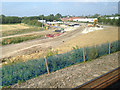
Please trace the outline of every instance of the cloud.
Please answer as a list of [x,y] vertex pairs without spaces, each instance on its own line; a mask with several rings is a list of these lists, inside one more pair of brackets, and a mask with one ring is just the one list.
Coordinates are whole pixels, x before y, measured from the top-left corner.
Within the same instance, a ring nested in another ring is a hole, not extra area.
[[3,2],[119,2],[119,0],[0,0]]

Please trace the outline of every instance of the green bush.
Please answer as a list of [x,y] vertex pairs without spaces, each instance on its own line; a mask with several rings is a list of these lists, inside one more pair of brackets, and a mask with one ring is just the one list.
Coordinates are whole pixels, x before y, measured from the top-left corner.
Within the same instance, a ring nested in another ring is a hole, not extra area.
[[[33,20],[28,20],[30,19],[26,20],[22,20],[22,22],[29,25],[42,27],[42,23],[41,22],[37,22],[39,21],[35,19]],[[44,26],[44,25],[43,24],[43,26]]]
[[120,26],[120,19],[106,19],[105,17],[103,18],[98,18],[98,22],[101,23],[105,24],[112,25]]
[[51,56],[58,54],[58,50],[54,51],[50,50],[51,51],[48,51],[46,56],[48,57]]
[[34,35],[36,36],[32,35],[27,36],[17,37],[3,39],[2,41],[2,45],[5,45],[19,43],[25,41],[34,39],[42,37],[44,35]]
[[90,60],[92,59],[96,59],[98,56],[98,52],[96,48],[94,47],[90,49],[88,56]]
[[76,45],[76,47],[71,47],[74,49],[72,50],[78,49],[80,48]]

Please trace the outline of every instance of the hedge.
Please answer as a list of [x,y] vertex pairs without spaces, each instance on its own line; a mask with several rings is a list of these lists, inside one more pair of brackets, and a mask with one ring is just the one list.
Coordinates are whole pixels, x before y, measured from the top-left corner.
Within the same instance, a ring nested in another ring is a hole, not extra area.
[[[41,59],[31,60],[30,60],[26,62],[20,62],[15,64],[7,65],[3,66],[2,69],[2,77],[1,76],[0,78],[2,78],[2,82],[2,86],[5,86],[12,85],[19,82],[25,81],[38,76],[43,74],[47,73],[46,65],[45,63],[45,59],[43,58],[39,58]],[[81,48],[77,49],[75,49],[69,52],[63,54],[59,54],[52,56],[47,57],[47,61],[49,69],[50,73],[51,72],[67,67],[71,65],[73,65],[77,63],[83,62],[83,49]],[[109,43],[105,43],[105,44],[90,47],[86,47],[84,48],[85,50],[85,55],[86,61],[94,59],[99,57],[105,55],[109,54]],[[116,41],[111,43],[111,53],[118,51],[120,51],[120,46],[119,48],[120,42],[118,41]]]

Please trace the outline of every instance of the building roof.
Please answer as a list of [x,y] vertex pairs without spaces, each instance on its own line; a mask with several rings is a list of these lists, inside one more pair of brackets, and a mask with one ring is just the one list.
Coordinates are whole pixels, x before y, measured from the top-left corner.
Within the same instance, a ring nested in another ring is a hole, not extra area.
[[74,19],[86,19],[83,17],[69,17],[71,18],[65,17],[67,18],[61,18],[62,21],[72,21]]

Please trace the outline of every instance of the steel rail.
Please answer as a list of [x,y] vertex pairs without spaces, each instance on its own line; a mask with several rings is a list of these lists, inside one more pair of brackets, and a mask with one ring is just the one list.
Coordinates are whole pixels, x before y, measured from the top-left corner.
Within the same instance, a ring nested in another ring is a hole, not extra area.
[[72,89],[73,90],[75,89],[76,90],[84,88],[89,88],[93,89],[100,88],[105,88],[119,80],[120,80],[120,67],[119,67],[115,68],[115,69],[108,72],[102,75],[87,82],[83,84]]

